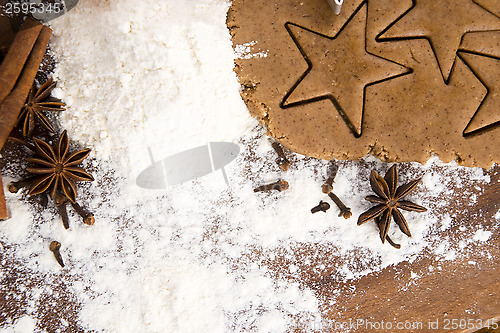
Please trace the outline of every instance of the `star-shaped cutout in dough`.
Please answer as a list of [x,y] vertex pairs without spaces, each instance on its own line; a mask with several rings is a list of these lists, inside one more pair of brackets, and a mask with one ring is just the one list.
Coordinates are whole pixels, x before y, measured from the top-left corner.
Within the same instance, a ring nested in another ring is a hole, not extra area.
[[360,137],[362,132],[362,123],[364,108],[365,90],[367,86],[373,85],[389,79],[408,74],[411,70],[399,64],[372,54],[366,50],[366,33],[367,5],[363,2],[334,37],[326,36],[292,23],[286,23],[286,28],[308,64],[308,68],[300,77],[283,99],[281,103],[281,108],[286,108],[322,100],[330,100],[355,137]]
[[492,56],[479,54],[473,52],[459,51],[458,55],[463,62],[467,65],[486,88],[488,91],[477,110],[463,132],[464,136],[476,134],[500,126],[500,85],[499,81],[500,75],[500,58]]
[[500,29],[500,18],[483,8],[472,0],[413,0],[413,6],[399,18],[377,36],[377,41],[385,41],[403,39],[426,38],[430,43],[441,71],[444,81],[448,83],[451,70],[455,61],[457,52],[464,34],[470,32],[487,31]]

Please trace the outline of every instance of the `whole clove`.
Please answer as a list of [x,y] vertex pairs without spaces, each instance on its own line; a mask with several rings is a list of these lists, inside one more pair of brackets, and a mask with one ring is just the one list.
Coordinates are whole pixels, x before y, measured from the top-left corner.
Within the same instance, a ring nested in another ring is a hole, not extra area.
[[326,194],[330,193],[333,189],[333,182],[336,176],[338,170],[338,166],[335,164],[331,163],[331,165],[329,169],[329,175],[327,179],[323,185],[322,186],[322,192]]
[[29,178],[17,181],[11,182],[8,186],[8,188],[9,192],[13,193],[17,193],[20,189],[27,187],[29,187],[32,183],[32,182],[35,177],[30,177],[32,178]]
[[96,222],[95,221],[93,214],[89,212],[86,212],[79,204],[75,202],[76,203],[71,203],[72,206],[79,215],[83,218],[83,222],[88,225],[92,225]]
[[339,217],[342,216],[346,219],[350,218],[352,215],[351,209],[350,208],[345,206],[339,198],[332,192],[331,191],[328,195],[334,202],[340,210]]
[[67,207],[68,199],[63,195],[59,193],[57,193],[54,200],[56,207],[57,207],[62,219],[63,225],[65,229],[69,229],[69,221],[67,211]]
[[49,250],[53,252],[57,262],[58,262],[61,267],[63,267],[65,266],[61,255],[60,253],[60,249],[61,245],[58,241],[52,241],[50,244]]
[[278,155],[278,159],[276,161],[282,171],[287,171],[290,165],[290,163],[285,154],[279,143],[275,142],[273,142],[272,145],[273,149],[275,150]]
[[320,211],[325,212],[330,208],[330,207],[329,203],[325,202],[321,200],[319,204],[311,209],[311,213],[313,214]]
[[254,192],[264,192],[274,190],[280,191],[279,192],[287,190],[289,188],[289,184],[288,182],[283,180],[280,180],[270,184],[262,185],[254,189]]

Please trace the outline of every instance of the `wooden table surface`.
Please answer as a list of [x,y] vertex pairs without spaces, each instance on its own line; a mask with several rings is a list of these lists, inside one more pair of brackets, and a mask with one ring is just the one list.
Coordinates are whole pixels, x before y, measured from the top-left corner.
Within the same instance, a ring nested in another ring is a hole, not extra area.
[[[500,227],[494,233],[487,242],[472,245],[474,248],[466,258],[458,258],[454,260],[436,262],[424,256],[412,263],[403,263],[363,277],[358,280],[341,284],[346,293],[330,312],[331,323],[361,320],[366,321],[355,332],[397,331],[406,332],[475,332],[480,327],[480,323],[492,319],[500,320]],[[474,211],[469,211],[455,218],[462,221],[461,226],[480,224],[486,227],[491,224],[500,224],[494,215],[500,210],[500,167],[497,166],[488,172],[491,176],[491,182],[484,189],[484,193],[479,197]],[[398,330],[373,330],[368,322],[373,323],[391,322],[395,327],[396,323],[423,323],[421,328]],[[474,329],[460,328],[453,329],[454,322],[460,324],[460,319],[474,323]],[[456,228],[449,231],[448,236],[455,237],[461,232]],[[418,280],[411,277],[412,272],[418,274]],[[480,249],[485,249],[489,255],[485,256]],[[429,270],[430,265],[439,269]],[[324,303],[324,308],[328,309],[329,305]],[[322,289],[327,289],[323,283]],[[476,264],[469,264],[472,260]],[[335,288],[339,288],[338,283]]]
[[[319,283],[310,281],[310,287],[316,290],[324,302],[321,306],[328,315],[332,329],[322,329],[321,332],[331,332],[342,331],[334,328],[336,323],[360,323],[353,331],[360,332],[415,332],[476,331],[480,320],[485,321],[500,316],[500,227],[495,232],[486,243],[473,244],[477,249],[466,258],[437,262],[424,256],[412,263],[403,263],[363,277],[357,280],[344,282],[323,280]],[[484,192],[479,198],[474,211],[456,217],[463,220],[463,226],[478,224],[485,226],[500,223],[494,216],[500,210],[500,167],[497,166],[488,172],[491,176],[491,182],[484,188]],[[52,322],[56,317],[65,318],[76,331],[81,331],[76,322],[75,313],[79,307],[70,298],[64,299],[57,312],[47,314],[47,329],[51,332]],[[0,328],[9,316],[17,317],[24,312],[25,302],[12,303],[7,300],[9,292],[4,288],[0,288]],[[5,19],[0,17],[0,43],[8,43],[12,37],[10,33],[3,33],[11,27]],[[453,319],[473,320],[476,329],[453,329]],[[344,291],[344,297],[336,298],[337,302],[333,308],[329,303],[329,291],[340,288]],[[398,330],[394,326],[398,323],[418,323],[416,328]],[[1,260],[1,271],[12,273],[12,262]],[[452,238],[461,232],[456,228],[448,231]],[[7,288],[15,289],[15,276],[11,276],[11,283]],[[376,330],[376,325],[385,322],[385,330]],[[489,256],[484,256],[481,247],[486,248]],[[418,274],[418,280],[411,276],[412,272]],[[388,322],[394,325],[392,329],[387,329]],[[430,265],[437,268],[432,271],[428,270]],[[471,266],[470,261],[476,262]]]

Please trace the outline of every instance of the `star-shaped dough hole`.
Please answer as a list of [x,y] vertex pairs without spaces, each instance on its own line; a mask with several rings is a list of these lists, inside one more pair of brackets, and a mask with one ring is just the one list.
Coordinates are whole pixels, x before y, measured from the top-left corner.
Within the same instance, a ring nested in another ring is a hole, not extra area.
[[486,88],[488,91],[474,115],[463,132],[464,136],[468,136],[481,133],[485,131],[493,129],[500,126],[500,85],[499,81],[500,75],[500,58],[492,56],[479,54],[473,52],[459,51],[458,55],[463,62],[467,65]]
[[405,39],[426,38],[429,42],[438,62],[444,81],[448,83],[451,71],[456,58],[456,54],[464,34],[471,32],[487,31],[500,29],[500,18],[476,3],[472,0],[414,0],[411,8],[377,36],[377,41],[385,41]]
[[346,23],[334,37],[323,35],[292,23],[286,23],[285,27],[302,54],[308,64],[308,68],[281,101],[281,108],[286,108],[327,99],[331,101],[355,137],[360,137],[362,133],[362,122],[364,109],[365,89],[369,86],[400,76],[408,74],[411,70],[397,63],[372,54],[366,50],[366,34],[367,6],[365,2],[357,9]]

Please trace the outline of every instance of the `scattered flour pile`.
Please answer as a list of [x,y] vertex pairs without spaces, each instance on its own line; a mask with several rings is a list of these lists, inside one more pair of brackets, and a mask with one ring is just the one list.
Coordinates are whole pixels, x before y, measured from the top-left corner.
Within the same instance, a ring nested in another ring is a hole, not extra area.
[[99,158],[119,157],[124,169],[136,171],[135,167],[150,146],[159,158],[213,141],[230,141],[249,131],[255,125],[238,93],[239,86],[233,70],[234,55],[225,21],[226,14],[229,4],[225,1],[136,1],[126,0],[97,2],[82,0],[74,11],[53,22],[54,35],[51,46],[60,61],[55,72],[59,81],[57,94],[69,105],[69,111],[61,116],[62,127],[73,129],[72,138],[93,146],[95,155]]
[[[92,158],[85,164],[97,180],[80,188],[79,199],[95,213],[96,223],[91,227],[84,225],[72,213],[70,230],[65,230],[54,208],[41,211],[21,195],[8,194],[8,202],[14,217],[0,225],[0,239],[5,247],[2,260],[17,263],[13,268],[21,276],[11,288],[17,288],[10,302],[26,302],[25,311],[5,326],[6,332],[43,327],[50,331],[72,329],[119,332],[284,332],[291,327],[310,328],[322,318],[320,297],[299,279],[301,272],[308,271],[320,275],[327,271],[337,279],[353,279],[403,261],[415,261],[423,250],[429,250],[439,261],[463,255],[467,244],[460,248],[440,234],[461,222],[443,212],[448,204],[459,197],[467,198],[472,206],[480,191],[453,191],[458,185],[468,189],[489,182],[482,170],[445,165],[434,159],[425,165],[406,164],[400,182],[423,176],[423,181],[409,199],[430,208],[426,214],[406,214],[413,238],[404,237],[393,224],[390,237],[402,245],[401,251],[381,243],[374,223],[356,227],[356,217],[371,205],[362,199],[370,193],[368,177],[372,167],[384,173],[389,167],[371,157],[358,162],[341,161],[333,190],[353,211],[350,221],[339,217],[334,205],[327,213],[311,214],[309,210],[325,197],[320,190],[328,166],[327,162],[293,155],[291,169],[285,174],[279,173],[269,141],[250,117],[239,95],[239,86],[233,71],[234,54],[224,19],[229,5],[224,0],[144,1],[127,0],[101,1],[82,0],[74,10],[51,23],[54,32],[51,47],[59,62],[55,74],[59,82],[57,94],[70,107],[58,118],[73,140],[92,148]],[[148,146],[158,160],[208,141],[226,141],[238,143],[243,151],[226,169],[231,184],[227,187],[220,172],[161,191],[148,191],[135,186],[136,175],[150,164]],[[251,189],[257,185],[281,177],[292,185],[285,193],[255,194]],[[57,314],[49,321],[45,315],[63,300],[76,304],[73,318]],[[66,267],[61,270],[47,248],[52,239],[61,241]],[[484,242],[492,232],[479,227],[463,237],[470,242]],[[300,251],[306,247],[320,249],[325,256]]]

